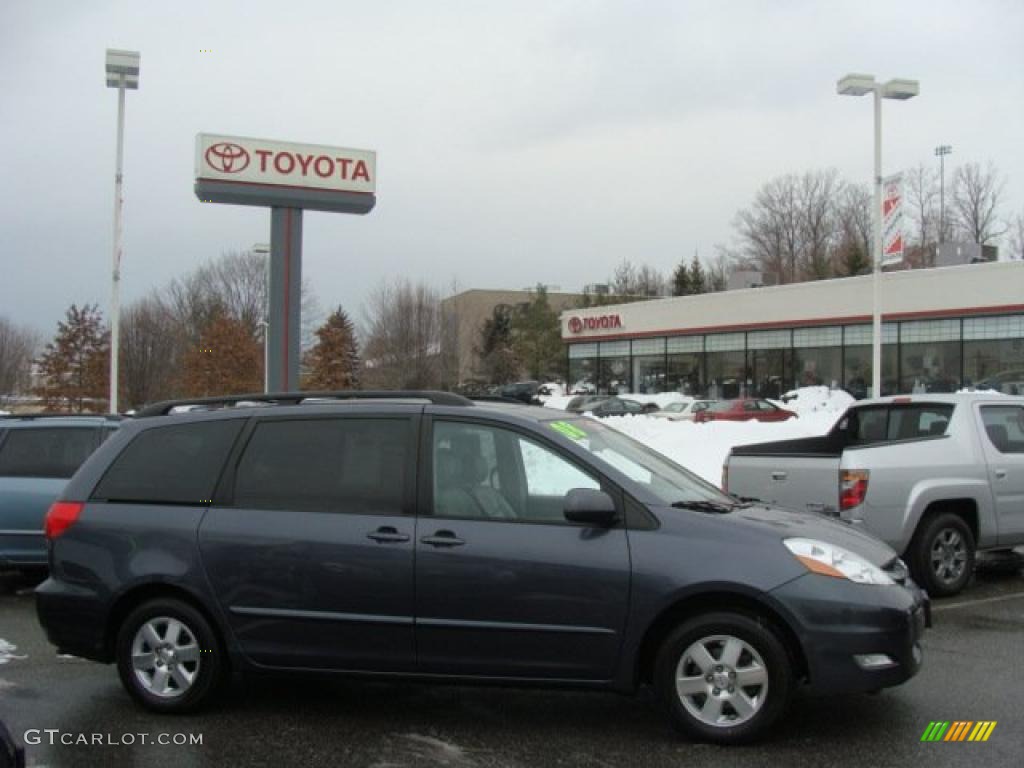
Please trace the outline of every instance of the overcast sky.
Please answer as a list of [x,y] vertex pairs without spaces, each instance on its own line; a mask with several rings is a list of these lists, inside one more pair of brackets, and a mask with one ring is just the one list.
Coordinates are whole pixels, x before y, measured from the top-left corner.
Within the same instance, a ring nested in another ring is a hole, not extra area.
[[731,240],[733,216],[772,175],[833,166],[847,179],[869,182],[872,166],[871,101],[836,96],[835,81],[849,71],[921,80],[921,96],[908,102],[885,101],[885,174],[934,159],[934,146],[952,144],[952,163],[994,161],[1007,178],[1005,214],[1024,210],[1024,4],[1018,0],[805,2],[530,0],[262,2],[111,2],[4,0],[0,5],[0,144],[0,313],[50,334],[69,303],[109,302],[117,91],[105,88],[104,53],[108,46],[142,51],[141,88],[127,94],[124,297],[130,301],[214,256],[269,240],[269,211],[259,208],[201,204],[192,193],[195,134],[209,132],[370,149],[378,151],[378,207],[366,217],[310,212],[305,217],[304,270],[323,306],[343,304],[358,318],[365,295],[382,279],[403,275],[445,287],[520,288],[539,281],[569,289],[604,280],[624,257],[668,271],[681,258]]

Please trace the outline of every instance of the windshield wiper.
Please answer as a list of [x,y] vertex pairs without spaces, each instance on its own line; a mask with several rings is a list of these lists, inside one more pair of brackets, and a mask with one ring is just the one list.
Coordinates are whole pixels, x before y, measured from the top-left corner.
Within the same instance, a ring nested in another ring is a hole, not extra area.
[[674,502],[670,505],[674,508],[689,509],[700,511],[720,513],[727,513],[732,511],[737,508],[740,504],[730,504],[708,500],[684,500]]

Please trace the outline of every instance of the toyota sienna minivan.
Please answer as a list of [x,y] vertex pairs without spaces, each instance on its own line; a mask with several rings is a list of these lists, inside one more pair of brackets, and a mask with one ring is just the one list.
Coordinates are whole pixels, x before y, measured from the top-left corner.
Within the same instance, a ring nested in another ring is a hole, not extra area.
[[155,405],[124,425],[76,473],[46,518],[50,577],[36,590],[39,619],[58,651],[116,665],[124,687],[140,704],[159,712],[183,712],[203,705],[233,676],[273,671],[572,686],[629,693],[650,684],[672,723],[691,737],[721,743],[748,741],[769,731],[797,690],[818,694],[869,692],[906,682],[921,666],[920,636],[930,621],[928,597],[913,584],[893,549],[843,523],[736,499],[601,422],[547,408],[473,401],[439,392],[263,394]]

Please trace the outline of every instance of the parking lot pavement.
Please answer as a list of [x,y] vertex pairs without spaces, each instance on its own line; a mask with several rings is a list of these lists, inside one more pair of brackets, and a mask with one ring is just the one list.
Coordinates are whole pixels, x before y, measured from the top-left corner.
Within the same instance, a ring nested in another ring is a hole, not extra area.
[[[0,596],[0,717],[19,739],[38,730],[41,744],[27,746],[28,765],[45,766],[316,766],[499,768],[558,766],[802,766],[1013,766],[1024,765],[1024,579],[1019,575],[983,576],[963,595],[935,604],[935,627],[926,635],[924,670],[906,685],[872,696],[796,700],[789,717],[769,742],[748,748],[724,749],[685,741],[668,728],[647,692],[635,698],[589,693],[353,681],[262,681],[235,691],[211,710],[192,716],[158,717],[135,707],[121,688],[114,668],[56,655],[37,624],[30,590],[6,588]],[[922,732],[934,720],[994,720],[998,723],[986,743],[921,743]],[[154,741],[160,734],[201,736],[201,745],[141,744],[141,734]],[[91,740],[96,733],[106,741],[136,742],[130,745],[61,745],[60,740]],[[50,746],[45,729],[59,729]]]

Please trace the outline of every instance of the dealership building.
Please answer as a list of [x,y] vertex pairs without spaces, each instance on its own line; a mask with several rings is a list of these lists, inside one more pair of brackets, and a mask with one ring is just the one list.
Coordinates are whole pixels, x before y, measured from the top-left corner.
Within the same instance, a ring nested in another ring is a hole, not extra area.
[[[775,397],[796,386],[825,385],[844,388],[856,397],[871,396],[872,276],[868,275],[563,311],[561,318],[562,336],[568,347],[569,385],[575,389],[647,393],[674,391],[696,396],[724,397],[751,396]],[[1024,394],[1024,261],[984,263],[883,273],[881,278],[882,336],[882,394],[954,391],[962,387],[983,384]]]

